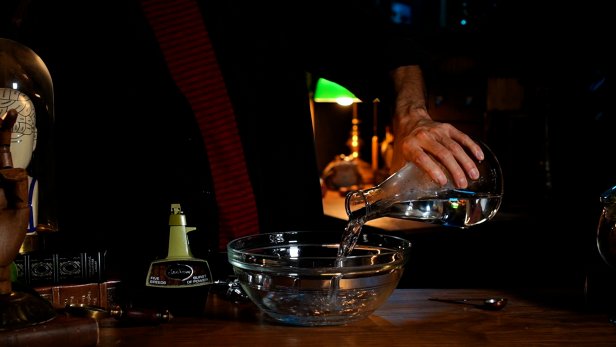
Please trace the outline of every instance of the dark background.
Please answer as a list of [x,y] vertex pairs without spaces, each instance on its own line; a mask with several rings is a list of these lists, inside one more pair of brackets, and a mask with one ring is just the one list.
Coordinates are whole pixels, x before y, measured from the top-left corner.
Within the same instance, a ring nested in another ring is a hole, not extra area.
[[[430,112],[435,119],[451,122],[459,128],[486,141],[500,159],[505,179],[505,196],[498,216],[488,223],[464,231],[443,229],[439,231],[400,233],[414,242],[413,253],[402,286],[426,286],[460,287],[477,286],[523,288],[567,288],[577,295],[578,302],[594,302],[596,293],[612,288],[613,271],[602,262],[596,251],[595,236],[601,208],[598,196],[616,183],[611,161],[614,126],[613,54],[609,48],[609,35],[615,20],[605,6],[597,1],[565,3],[553,1],[446,0],[440,1],[402,0],[378,2],[387,10],[395,3],[410,7],[412,15],[400,21],[400,26],[417,34],[429,57],[425,70],[430,103]],[[323,122],[338,128],[317,139],[328,143],[329,152],[319,151],[321,168],[337,153],[349,153],[345,144],[350,126],[350,110],[340,110],[338,105],[321,105],[317,109]],[[361,157],[370,162],[370,138],[372,134],[372,103],[366,99],[359,107],[363,145]],[[382,140],[387,121],[388,105],[380,105],[379,135]],[[331,139],[332,132],[338,132],[338,140]]]
[[[583,295],[586,283],[601,283],[615,276],[597,256],[594,237],[600,212],[599,195],[616,183],[611,161],[614,124],[613,55],[609,39],[614,21],[607,5],[595,0],[571,3],[524,0],[399,0],[411,10],[411,15],[397,24],[412,33],[422,45],[427,58],[424,66],[431,114],[485,140],[502,163],[505,182],[504,203],[495,220],[468,230],[435,229],[399,234],[413,241],[413,252],[401,287],[469,287],[566,288]],[[101,50],[114,57],[129,52],[152,52],[147,42],[124,42],[119,48],[105,31],[118,35],[113,19],[104,23],[94,48],[80,50],[80,25],[87,26],[89,16],[100,17],[77,9],[75,18],[57,23],[43,13],[36,13],[51,29],[30,39],[29,45],[45,47],[45,42],[63,42],[67,47],[54,47],[57,51],[66,50],[67,54],[43,55],[54,76],[71,73],[61,69],[70,67],[83,75],[84,85],[56,83],[57,110],[68,109],[72,91],[78,89],[91,109],[83,109],[83,133],[66,133],[59,141],[65,150],[59,164],[73,176],[65,175],[59,179],[70,195],[60,197],[64,203],[75,204],[77,210],[93,215],[89,221],[64,209],[63,222],[71,228],[72,243],[115,243],[123,253],[147,251],[148,255],[164,253],[167,234],[167,203],[162,194],[151,194],[150,185],[167,193],[174,190],[195,190],[194,211],[209,211],[203,214],[193,213],[187,203],[189,222],[215,229],[215,215],[205,180],[208,174],[205,165],[174,167],[176,175],[187,179],[170,181],[167,174],[171,165],[199,155],[199,133],[180,133],[192,125],[152,121],[144,128],[144,121],[117,117],[112,98],[98,97],[119,88],[146,100],[171,97],[182,107],[182,96],[165,94],[141,95],[136,85],[122,85],[122,68],[117,75],[107,75],[106,63],[89,54]],[[317,141],[329,141],[335,153],[347,153],[348,120],[332,120],[328,134],[317,134]],[[372,129],[372,103],[368,101],[359,105],[364,147],[363,158],[370,158],[369,146]],[[143,71],[163,71],[165,66],[149,66],[133,70],[142,74],[130,78],[164,84],[166,75],[150,75]],[[381,139],[390,114],[391,104],[380,104],[378,131]],[[190,113],[185,109],[172,108],[161,110],[151,104],[144,109],[133,105],[140,113]],[[126,245],[123,237],[130,238],[133,231],[124,227],[142,224],[145,229],[134,232],[152,236]],[[162,157],[170,159],[145,175],[135,175],[135,170]],[[137,135],[150,133],[170,135],[152,143],[142,143]],[[382,11],[389,12],[394,1],[373,1]],[[105,81],[97,90],[82,90],[93,81]],[[358,56],[370,50],[370,46],[350,47]],[[142,64],[139,56],[125,56],[127,64]],[[119,186],[128,188],[117,196],[105,196]],[[332,158],[328,152],[319,158],[320,168]],[[83,202],[77,193],[90,194],[92,205]],[[86,145],[76,150],[73,138],[82,139]],[[153,196],[161,201],[143,201],[143,196]],[[115,156],[130,147],[130,156]],[[5,20],[1,32],[11,33]],[[82,160],[83,153],[99,160]],[[495,82],[504,82],[506,88],[497,88]],[[338,133],[340,142],[327,137]],[[70,34],[70,40],[53,36]],[[59,127],[74,129],[60,121]],[[505,100],[497,106],[491,100]],[[97,211],[113,211],[101,216]],[[115,230],[105,230],[111,222]],[[322,108],[320,112],[339,112]],[[158,203],[157,211],[148,208]]]

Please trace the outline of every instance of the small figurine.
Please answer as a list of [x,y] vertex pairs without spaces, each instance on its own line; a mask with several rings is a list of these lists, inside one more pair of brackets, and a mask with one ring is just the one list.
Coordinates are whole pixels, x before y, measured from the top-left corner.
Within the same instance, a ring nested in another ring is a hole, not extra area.
[[11,268],[12,263],[17,255],[25,237],[29,220],[30,212],[28,200],[28,176],[25,169],[13,167],[13,162],[10,149],[12,130],[18,115],[16,109],[11,109],[0,116],[0,329],[13,328],[34,324],[54,318],[55,314],[51,306],[43,302],[41,298],[27,293],[14,292],[12,287]]
[[[4,114],[10,109],[14,109],[17,113],[17,118],[13,127],[11,137],[11,145],[10,149],[13,162],[13,167],[27,169],[30,164],[37,142],[37,138],[36,117],[35,108],[30,98],[25,94],[17,90],[6,88],[0,88],[0,114]],[[28,233],[35,233],[37,224],[38,186],[37,179],[28,175],[28,202],[31,209],[27,229]]]
[[47,164],[53,155],[52,129],[53,119],[53,86],[49,72],[41,58],[29,48],[13,40],[0,38],[0,330],[15,329],[48,321],[54,318],[56,313],[49,301],[32,292],[15,290],[13,283],[15,266],[15,260],[29,236],[43,230],[57,231],[52,166]]

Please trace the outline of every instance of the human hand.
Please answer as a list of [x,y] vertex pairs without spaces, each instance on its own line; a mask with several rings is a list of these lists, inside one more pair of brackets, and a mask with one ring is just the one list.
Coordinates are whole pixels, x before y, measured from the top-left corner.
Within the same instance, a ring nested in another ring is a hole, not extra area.
[[[449,181],[445,169],[449,172],[454,184],[458,188],[465,188],[469,185],[467,177],[474,180],[479,178],[479,172],[474,160],[480,161],[484,159],[484,154],[480,146],[469,136],[448,123],[444,123],[432,120],[428,117],[421,117],[414,123],[403,123],[399,125],[394,136],[394,153],[390,170],[392,173],[400,169],[407,162],[411,162],[426,172],[437,184],[444,185]],[[426,112],[425,109],[419,109],[412,112]]]
[[429,174],[436,183],[444,186],[448,181],[447,170],[456,188],[466,188],[468,184],[467,176],[473,180],[479,178],[479,172],[473,159],[480,161],[484,159],[484,153],[478,144],[469,136],[448,123],[434,121],[428,113],[426,105],[423,75],[418,65],[401,66],[393,71],[392,77],[397,95],[396,100],[393,129],[394,133],[394,152],[390,169],[391,173],[398,171],[407,162],[411,162]]

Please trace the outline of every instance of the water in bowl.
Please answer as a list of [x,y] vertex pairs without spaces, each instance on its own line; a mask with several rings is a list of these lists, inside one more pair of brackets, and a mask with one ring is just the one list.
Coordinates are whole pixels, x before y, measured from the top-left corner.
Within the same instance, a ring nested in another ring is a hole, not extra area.
[[[336,266],[335,261],[339,246],[331,232],[299,232],[296,237],[293,233],[283,233],[270,236],[270,244],[257,244],[241,252],[248,257],[234,257],[231,262],[236,264],[235,272],[248,296],[266,313],[277,321],[293,325],[311,326],[338,325],[362,319],[368,316],[386,301],[395,288],[403,273],[403,264],[406,260],[409,243],[391,236],[366,234],[354,245],[353,253],[346,257]],[[234,246],[244,247],[236,242]],[[307,234],[316,234],[310,238]]]

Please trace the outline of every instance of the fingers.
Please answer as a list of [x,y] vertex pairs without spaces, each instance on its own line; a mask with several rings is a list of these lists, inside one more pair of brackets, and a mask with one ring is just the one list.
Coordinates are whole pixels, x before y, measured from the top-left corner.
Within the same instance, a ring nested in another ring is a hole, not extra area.
[[0,168],[9,168],[13,166],[12,158],[10,150],[12,129],[18,116],[18,112],[14,109],[10,109],[4,114],[0,118]]
[[450,124],[433,122],[414,130],[411,136],[404,139],[404,153],[407,160],[412,162],[425,171],[437,184],[444,185],[448,182],[447,172],[457,188],[468,188],[468,179],[474,180],[479,178],[479,172],[474,160],[480,161],[484,159],[484,154],[481,148],[472,138],[458,130]]
[[418,148],[416,153],[412,155],[411,161],[418,167],[426,172],[430,176],[433,181],[442,186],[448,183],[448,179],[445,173],[442,169],[440,165],[429,155],[424,151]]
[[12,131],[12,127],[13,127],[19,114],[18,113],[15,109],[9,109],[8,111],[3,114],[0,118],[0,131]]

